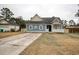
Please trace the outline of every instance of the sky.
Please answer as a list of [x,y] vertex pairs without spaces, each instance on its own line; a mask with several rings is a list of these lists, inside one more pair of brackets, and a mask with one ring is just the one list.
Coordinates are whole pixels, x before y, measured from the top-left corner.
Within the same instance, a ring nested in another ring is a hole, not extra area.
[[77,11],[78,11],[79,7],[77,4],[0,4],[0,9],[8,7],[6,8],[8,8],[14,13],[14,17],[17,17],[22,16],[24,20],[28,20],[36,14],[37,14],[41,17],[54,17],[52,16],[60,17],[62,21],[63,20],[67,20],[68,21],[73,19],[73,21],[74,19],[76,23],[78,18],[79,17],[76,17],[74,16]]

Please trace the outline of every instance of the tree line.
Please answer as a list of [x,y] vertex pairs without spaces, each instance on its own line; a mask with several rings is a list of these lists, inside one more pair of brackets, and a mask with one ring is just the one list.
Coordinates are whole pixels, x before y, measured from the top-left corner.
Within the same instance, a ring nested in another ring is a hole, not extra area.
[[1,11],[1,16],[2,16],[4,20],[9,21],[15,22],[16,24],[20,26],[19,32],[21,29],[21,28],[25,28],[26,27],[25,22],[27,21],[23,20],[23,18],[22,17],[18,17],[18,18],[13,17],[14,13],[8,8],[2,8]]

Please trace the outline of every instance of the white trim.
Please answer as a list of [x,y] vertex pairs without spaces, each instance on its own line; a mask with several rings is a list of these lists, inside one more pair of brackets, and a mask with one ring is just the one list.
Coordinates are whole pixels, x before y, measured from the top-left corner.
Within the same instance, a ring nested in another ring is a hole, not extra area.
[[39,29],[42,30],[43,30],[43,25],[39,25]]
[[33,25],[29,25],[29,29],[33,30],[31,29],[33,29]]

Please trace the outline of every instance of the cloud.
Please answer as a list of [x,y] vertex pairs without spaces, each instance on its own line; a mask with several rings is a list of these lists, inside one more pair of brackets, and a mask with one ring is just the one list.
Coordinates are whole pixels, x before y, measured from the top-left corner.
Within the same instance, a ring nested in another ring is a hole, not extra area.
[[75,18],[74,15],[77,11],[79,7],[75,4],[1,4],[0,7],[0,9],[4,7],[9,7],[7,8],[12,9],[10,10],[14,12],[14,16],[17,16],[15,17],[19,16],[23,16],[24,19],[27,20],[29,19],[37,13],[38,14],[42,17],[49,17],[56,16],[62,18],[60,19],[70,20]]

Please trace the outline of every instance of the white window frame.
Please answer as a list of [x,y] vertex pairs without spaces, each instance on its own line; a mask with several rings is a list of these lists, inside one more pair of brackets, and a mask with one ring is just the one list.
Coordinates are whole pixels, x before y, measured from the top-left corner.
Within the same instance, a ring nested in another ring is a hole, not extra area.
[[39,25],[39,29],[42,30],[43,30],[43,25]]
[[29,25],[29,29],[32,30],[33,29],[33,25]]

